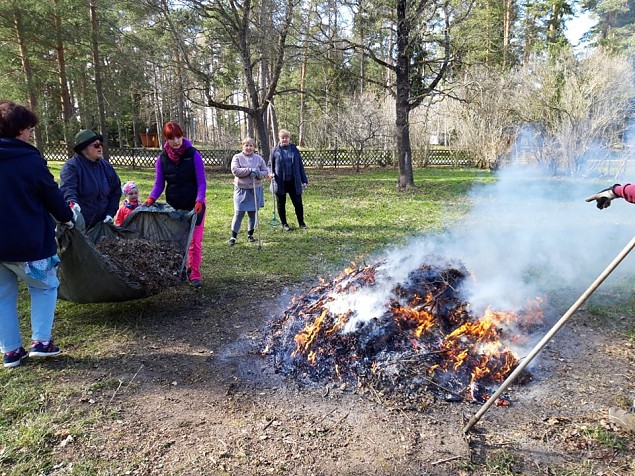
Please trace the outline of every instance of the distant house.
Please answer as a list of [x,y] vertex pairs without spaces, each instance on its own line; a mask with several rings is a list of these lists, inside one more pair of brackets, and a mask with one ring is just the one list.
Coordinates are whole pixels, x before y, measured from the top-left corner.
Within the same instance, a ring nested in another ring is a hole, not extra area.
[[141,133],[140,136],[143,147],[152,148],[158,148],[160,147],[159,142],[158,135],[155,133]]

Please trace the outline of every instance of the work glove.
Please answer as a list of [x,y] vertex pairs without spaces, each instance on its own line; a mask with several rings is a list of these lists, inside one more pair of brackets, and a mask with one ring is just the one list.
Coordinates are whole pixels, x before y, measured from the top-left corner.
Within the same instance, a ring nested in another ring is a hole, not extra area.
[[196,201],[194,207],[194,212],[198,215],[200,215],[203,211],[203,203],[200,201]]
[[69,229],[71,229],[75,227],[75,225],[73,221],[72,220],[67,222],[62,223],[63,225]]
[[103,223],[112,223],[113,221],[113,217],[109,215],[107,215],[103,221]]
[[253,178],[257,178],[258,176],[258,170],[256,169],[251,169],[249,176]]
[[586,202],[597,201],[596,205],[598,209],[604,209],[609,207],[612,200],[619,197],[613,191],[614,187],[618,186],[620,184],[616,184],[599,192],[586,198]]
[[145,206],[148,207],[152,206],[155,202],[156,200],[152,197],[148,197],[144,203]]
[[73,221],[76,221],[81,211],[81,209],[80,205],[74,202],[70,201],[69,204],[69,206],[71,210],[73,213]]

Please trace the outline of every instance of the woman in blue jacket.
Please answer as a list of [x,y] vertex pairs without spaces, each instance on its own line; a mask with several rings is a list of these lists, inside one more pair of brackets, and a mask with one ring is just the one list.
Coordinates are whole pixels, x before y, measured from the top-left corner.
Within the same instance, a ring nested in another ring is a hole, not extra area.
[[88,129],[80,131],[75,137],[74,154],[63,166],[60,175],[60,186],[65,198],[74,211],[81,212],[88,230],[100,222],[111,223],[118,209],[122,192],[120,179],[113,167],[108,161],[103,158],[103,137]]
[[[59,348],[54,345],[51,337],[59,283],[56,272],[58,263],[54,218],[70,227],[73,226],[73,215],[39,151],[27,141],[38,122],[37,116],[25,107],[6,100],[0,100],[0,202],[4,204],[0,209],[0,298],[0,349],[3,353],[4,367],[16,367],[24,357],[46,357],[60,354]],[[22,347],[17,307],[19,278],[27,284],[31,299],[31,318],[32,342],[29,353]]]
[[286,195],[288,194],[294,207],[299,227],[303,229],[307,228],[304,219],[304,212],[302,198],[303,189],[308,186],[308,180],[304,168],[300,152],[296,146],[290,143],[290,132],[282,128],[279,132],[279,144],[275,147],[271,153],[269,164],[270,176],[272,180],[272,189],[276,197],[278,212],[284,231],[290,230],[287,220],[286,213]]

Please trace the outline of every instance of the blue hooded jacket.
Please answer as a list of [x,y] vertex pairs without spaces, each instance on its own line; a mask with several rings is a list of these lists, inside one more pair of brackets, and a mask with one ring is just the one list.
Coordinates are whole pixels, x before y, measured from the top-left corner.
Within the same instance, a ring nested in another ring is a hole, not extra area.
[[73,215],[39,151],[32,145],[19,139],[7,138],[0,138],[0,204],[0,261],[11,262],[34,261],[51,257],[57,253],[57,245],[55,241],[55,223],[51,215],[61,222],[72,221]]
[[76,154],[67,161],[62,168],[60,176],[60,187],[67,201],[78,203],[87,227],[91,227],[105,219],[107,215],[114,217],[118,209],[121,196],[121,182],[119,177],[111,164],[103,159],[92,161],[81,155]]

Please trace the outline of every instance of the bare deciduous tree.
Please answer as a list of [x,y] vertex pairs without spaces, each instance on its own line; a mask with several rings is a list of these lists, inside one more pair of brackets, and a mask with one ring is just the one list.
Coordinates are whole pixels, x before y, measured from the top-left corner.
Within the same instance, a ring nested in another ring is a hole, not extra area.
[[596,50],[589,56],[579,59],[571,55],[563,55],[555,62],[533,61],[519,72],[521,85],[517,99],[517,107],[524,121],[537,126],[541,134],[539,160],[554,173],[578,174],[582,172],[589,150],[608,149],[620,142],[625,128],[630,102],[635,95],[633,88],[634,69],[628,60]]
[[484,67],[475,67],[465,72],[462,86],[454,91],[461,99],[451,101],[449,106],[457,132],[458,144],[467,149],[476,160],[477,166],[483,168],[496,169],[502,157],[508,150],[514,138],[514,98],[517,92],[517,86],[510,75],[502,74],[497,70]]
[[355,168],[358,173],[365,149],[373,145],[380,143],[382,138],[385,134],[387,124],[379,100],[370,94],[366,93],[352,98],[344,104],[344,112],[340,113],[337,130],[337,135],[341,142],[345,144],[355,152]]

